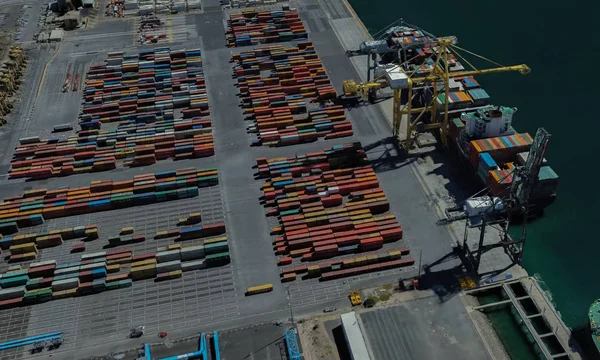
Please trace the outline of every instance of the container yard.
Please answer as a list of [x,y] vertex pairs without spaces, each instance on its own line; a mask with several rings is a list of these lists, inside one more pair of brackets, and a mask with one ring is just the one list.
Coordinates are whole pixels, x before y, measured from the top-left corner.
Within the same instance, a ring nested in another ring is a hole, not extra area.
[[[136,357],[139,344],[149,344],[154,358],[199,352],[198,334],[219,331],[219,351],[224,358],[280,358],[283,351],[292,359],[300,359],[301,346],[287,341],[295,318],[305,319],[329,309],[351,307],[348,297],[357,289],[414,278],[426,267],[433,278],[462,270],[459,257],[453,256],[454,228],[435,226],[443,199],[449,196],[445,176],[427,162],[408,157],[390,139],[392,132],[383,103],[349,109],[331,101],[343,94],[342,81],[363,76],[364,63],[345,55],[368,36],[346,2],[300,0],[282,4],[225,10],[217,0],[100,2],[96,7],[107,11],[89,27],[65,34],[62,42],[25,47],[28,63],[21,79],[20,95],[0,132],[0,248],[4,256],[0,264],[0,340],[20,345],[0,352],[7,358],[54,356],[72,360],[121,353]],[[494,153],[512,152],[525,163],[528,137],[518,137],[518,143],[476,144],[483,154],[475,160],[482,173],[506,170],[494,168]],[[449,301],[440,306],[433,294],[428,305],[452,323],[476,332],[481,324],[474,324],[461,301]],[[511,264],[500,248],[484,253],[480,272],[492,273]],[[31,354],[31,340],[60,332],[63,343],[56,349]],[[461,358],[461,346],[486,349],[484,337],[458,337],[459,343],[449,348],[450,357]],[[558,181],[551,170],[545,169],[543,189],[550,192]],[[486,95],[468,80],[470,98],[484,104]],[[450,98],[460,110],[468,98],[457,93]],[[140,338],[129,338],[131,330],[143,328]],[[493,358],[486,350],[468,358]],[[415,325],[414,331],[421,338],[428,333]],[[194,338],[194,347],[181,340]]]
[[[20,145],[14,152],[10,174],[10,178],[44,179],[51,177],[62,177],[80,173],[104,171],[115,169],[118,161],[120,166],[138,166],[151,165],[157,161],[172,158],[176,160],[215,155],[206,91],[202,69],[200,50],[172,51],[165,49],[157,49],[133,55],[125,55],[121,52],[110,53],[104,64],[90,65],[83,93],[84,101],[79,123],[81,130],[65,139],[52,139],[42,140],[38,137],[20,138]],[[116,128],[110,129],[109,123],[118,122]]]
[[353,276],[371,272],[413,265],[415,260],[407,256],[411,251],[407,248],[389,248],[402,239],[403,230],[393,214],[386,214],[390,208],[389,202],[379,183],[360,143],[349,143],[314,153],[287,158],[257,159],[258,175],[267,179],[262,186],[267,215],[279,218],[277,226],[271,229],[271,234],[277,236],[273,242],[276,255],[280,256],[277,264],[286,266],[281,269],[281,282],[290,282],[300,275],[303,279],[314,278],[324,281]]
[[257,45],[266,43],[283,42],[295,40],[299,41],[304,40],[308,37],[306,30],[302,21],[299,17],[298,12],[294,10],[290,10],[289,6],[285,6],[280,10],[266,11],[246,10],[242,10],[241,13],[233,13],[229,15],[228,26],[226,36],[228,47],[237,47],[251,45]]
[[238,81],[237,85],[240,92],[241,104],[245,118],[253,123],[247,126],[248,133],[256,134],[257,138],[252,141],[252,145],[275,146],[286,146],[315,141],[319,138],[334,139],[353,135],[352,124],[347,118],[342,106],[332,104],[328,101],[336,98],[336,92],[329,79],[310,41],[302,41],[295,47],[286,47],[278,45],[241,52],[233,55],[234,75]]

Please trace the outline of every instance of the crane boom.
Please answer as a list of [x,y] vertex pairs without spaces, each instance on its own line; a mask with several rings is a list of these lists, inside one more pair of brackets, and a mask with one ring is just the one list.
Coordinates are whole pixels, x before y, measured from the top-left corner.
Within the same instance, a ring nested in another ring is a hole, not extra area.
[[[457,77],[474,76],[488,74],[508,72],[518,72],[524,75],[529,74],[531,71],[530,67],[525,64],[519,64],[521,65],[508,66],[495,68],[476,70],[474,70],[451,72],[448,75],[451,77]],[[433,74],[433,73],[423,77],[411,77],[410,80],[414,83],[426,82],[440,80],[440,73]]]

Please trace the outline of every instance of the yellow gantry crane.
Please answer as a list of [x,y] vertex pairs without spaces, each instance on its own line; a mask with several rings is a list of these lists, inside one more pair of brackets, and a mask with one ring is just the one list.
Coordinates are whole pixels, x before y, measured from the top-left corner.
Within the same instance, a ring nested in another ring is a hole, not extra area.
[[[450,78],[509,72],[518,72],[522,74],[528,74],[531,70],[527,65],[503,66],[490,60],[454,45],[450,38],[438,38],[437,43],[437,49],[435,53],[435,63],[431,72],[425,76],[413,76],[416,72],[406,72],[401,64],[386,74],[370,82],[364,83],[357,83],[353,80],[343,80],[343,88],[346,96],[360,94],[364,99],[373,97],[375,90],[388,86],[393,89],[393,128],[394,136],[403,143],[406,150],[412,149],[417,127],[422,121],[424,114],[430,113],[430,121],[422,127],[427,130],[439,128],[443,146],[447,145],[449,82]],[[424,107],[412,108],[412,101],[415,90],[428,88],[432,88],[433,96],[429,104]],[[496,65],[498,67],[483,69],[478,69],[460,55],[458,50],[463,51]],[[459,57],[466,65],[470,66],[472,70],[450,72],[447,56],[451,53]],[[436,103],[442,85],[443,87],[444,101],[443,110],[439,109]],[[401,125],[404,118],[406,122],[406,139],[399,139]],[[401,102],[403,92],[407,92],[406,103]],[[438,118],[440,112],[442,117],[441,122]],[[413,120],[412,114],[418,114]]]

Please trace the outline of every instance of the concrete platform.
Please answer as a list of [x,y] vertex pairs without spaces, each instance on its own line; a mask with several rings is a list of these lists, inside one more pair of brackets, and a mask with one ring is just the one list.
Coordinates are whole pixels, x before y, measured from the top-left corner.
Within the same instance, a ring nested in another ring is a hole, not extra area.
[[410,301],[397,306],[393,306],[377,310],[362,312],[359,316],[370,347],[370,351],[376,360],[416,359],[490,359],[481,340],[472,326],[465,309],[458,297],[454,297],[440,304],[436,298],[427,298]]

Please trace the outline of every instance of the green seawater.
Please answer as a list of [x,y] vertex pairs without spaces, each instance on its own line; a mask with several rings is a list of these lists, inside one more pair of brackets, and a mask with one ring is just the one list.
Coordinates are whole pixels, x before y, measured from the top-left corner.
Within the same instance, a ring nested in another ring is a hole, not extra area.
[[533,72],[525,76],[515,73],[479,76],[478,80],[491,96],[494,104],[514,106],[519,109],[512,122],[518,131],[534,135],[537,128],[543,126],[553,135],[546,157],[560,178],[557,201],[546,210],[544,218],[529,225],[524,265],[530,274],[539,273],[547,284],[566,324],[574,328],[587,326],[587,312],[591,303],[600,296],[600,284],[597,279],[600,272],[600,239],[598,235],[600,195],[597,149],[600,144],[600,122],[597,110],[600,104],[600,43],[598,25],[600,1],[559,1],[475,0],[453,1],[349,0],[352,6],[372,34],[401,18],[438,36],[457,35],[461,47],[485,56],[503,65],[528,64]]

